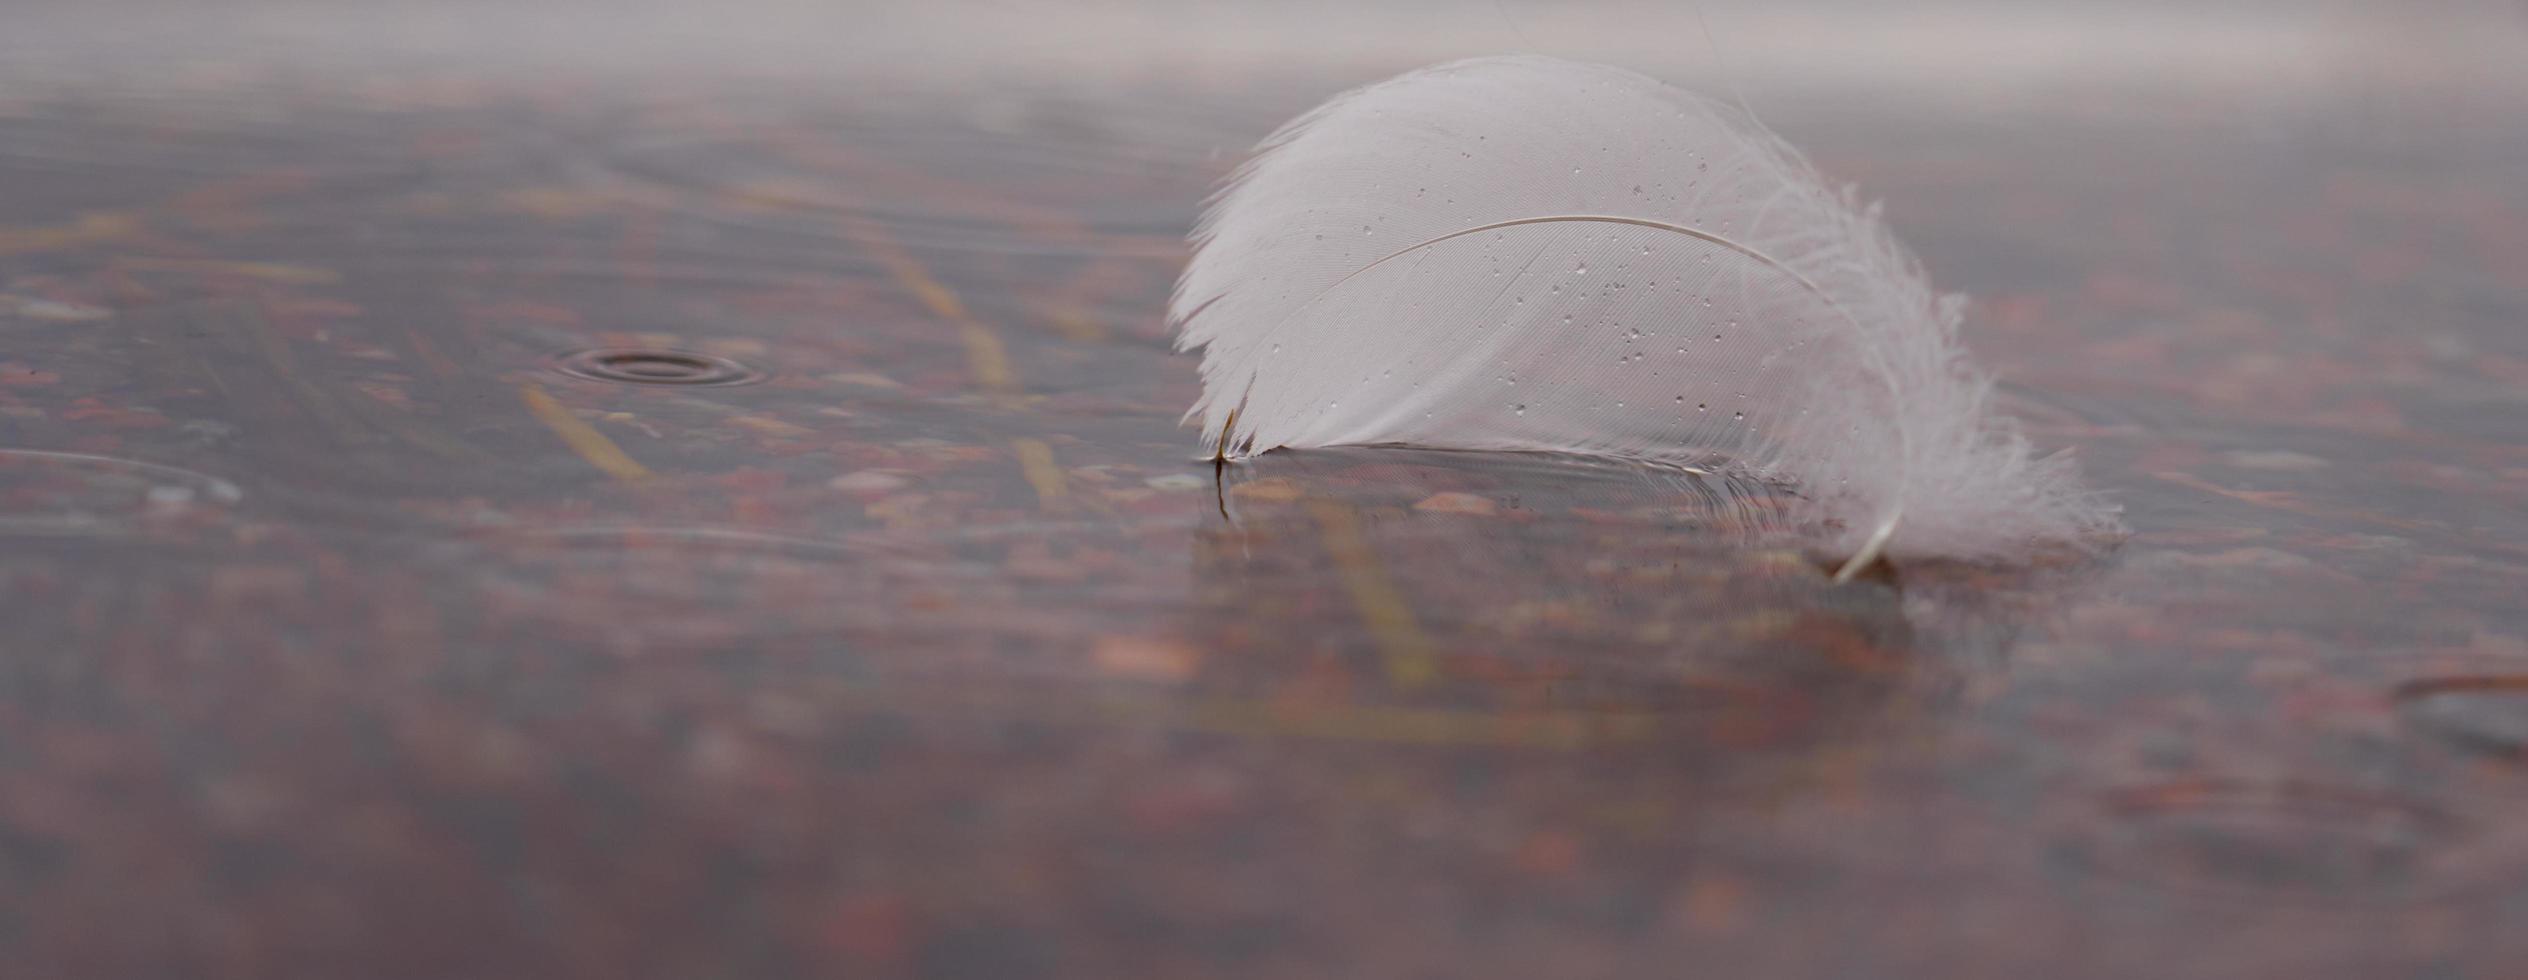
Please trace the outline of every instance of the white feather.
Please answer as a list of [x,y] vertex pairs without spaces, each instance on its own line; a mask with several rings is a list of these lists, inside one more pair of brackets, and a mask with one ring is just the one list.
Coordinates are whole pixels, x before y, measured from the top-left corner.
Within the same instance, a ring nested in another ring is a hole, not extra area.
[[2068,457],[2034,458],[2013,424],[1989,410],[1990,380],[1966,362],[1956,336],[1963,301],[1938,295],[1871,208],[1817,176],[1800,154],[1744,115],[1666,84],[1612,67],[1519,55],[1442,64],[1344,94],[1283,127],[1225,184],[1193,235],[1196,251],[1171,301],[1179,349],[1201,348],[1204,392],[1186,417],[1201,423],[1207,449],[1232,458],[1279,447],[1404,444],[1438,448],[1575,452],[1723,469],[1795,485],[1851,574],[1878,553],[1992,559],[2113,527],[2113,508],[2080,488]]

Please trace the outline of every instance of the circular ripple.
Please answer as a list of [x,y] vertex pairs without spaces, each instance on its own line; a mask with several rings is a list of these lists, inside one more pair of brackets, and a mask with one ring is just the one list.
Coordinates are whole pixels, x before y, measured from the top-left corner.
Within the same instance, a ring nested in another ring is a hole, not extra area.
[[753,383],[766,377],[760,371],[728,359],[691,351],[637,348],[601,348],[565,354],[556,360],[556,368],[566,374],[584,379],[627,384],[691,386],[720,386]]
[[2466,866],[2457,853],[2466,835],[2466,822],[2434,807],[2391,795],[2315,784],[2188,781],[2135,787],[2106,796],[2102,825],[2085,834],[2087,858],[2101,870],[2177,890],[2204,892],[2248,900],[2367,904],[2406,901],[2436,896],[2454,888]]
[[2501,754],[2528,754],[2528,674],[2488,674],[2426,679],[2403,684],[2394,692],[2399,713],[2408,725],[2466,747]]
[[30,450],[0,450],[0,535],[68,535],[110,533],[151,521],[177,520],[236,504],[244,495],[236,485],[213,476],[176,467],[98,455]]

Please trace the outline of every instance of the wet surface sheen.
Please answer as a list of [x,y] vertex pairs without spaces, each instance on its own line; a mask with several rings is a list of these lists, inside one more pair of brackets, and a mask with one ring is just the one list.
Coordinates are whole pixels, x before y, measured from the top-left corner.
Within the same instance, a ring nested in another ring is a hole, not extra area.
[[1568,459],[1371,449],[1273,455],[1215,471],[1176,420],[1197,389],[1192,360],[1169,355],[1160,314],[1200,197],[1254,138],[1323,95],[1411,63],[1164,59],[929,72],[680,61],[635,69],[549,53],[360,55],[358,45],[86,50],[16,41],[0,55],[0,471],[0,957],[39,977],[373,977],[2502,976],[2528,953],[2528,282],[2517,77],[2348,43],[2333,75],[2058,78],[2051,88],[1785,86],[1766,117],[1878,197],[1942,283],[1977,294],[1968,337],[2039,444],[2075,447],[2137,533],[2105,562],[2020,569],[1909,566],[1839,587],[1779,534],[1780,489]]

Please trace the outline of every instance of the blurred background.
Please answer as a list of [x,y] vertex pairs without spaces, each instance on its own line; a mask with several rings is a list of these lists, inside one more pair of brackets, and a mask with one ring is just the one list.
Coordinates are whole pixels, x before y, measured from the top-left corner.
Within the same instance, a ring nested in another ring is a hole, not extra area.
[[[2528,7],[2484,2],[934,3],[19,3],[0,16],[0,961],[43,977],[2219,977],[2505,977],[2528,948],[2528,153]],[[1964,335],[2040,448],[2073,450],[2135,532],[2107,559],[2007,569],[1924,565],[1838,587],[1776,535],[1780,490],[1562,459],[1378,450],[1282,453],[1215,470],[1176,421],[1198,388],[1192,359],[1171,353],[1162,311],[1203,197],[1272,127],[1339,91],[1426,63],[1517,50],[1612,62],[1747,106],[1874,200],[1943,286],[1974,297]]]

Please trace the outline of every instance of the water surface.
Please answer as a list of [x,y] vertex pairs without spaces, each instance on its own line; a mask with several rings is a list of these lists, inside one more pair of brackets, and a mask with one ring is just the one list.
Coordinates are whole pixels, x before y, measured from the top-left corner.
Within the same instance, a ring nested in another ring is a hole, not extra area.
[[[1840,587],[1775,537],[1776,491],[1564,459],[1380,450],[1277,454],[1216,471],[1176,421],[1198,384],[1160,318],[1200,198],[1256,137],[1326,94],[1484,41],[1483,31],[1271,59],[1278,33],[1188,51],[1110,37],[1088,57],[1015,42],[1031,22],[1003,22],[974,60],[882,58],[941,27],[909,14],[836,50],[665,58],[452,28],[453,46],[381,19],[173,18],[118,33],[66,14],[0,51],[0,823],[0,950],[44,976],[2065,976],[2496,976],[2528,950],[2528,323],[2524,87],[2484,51],[2523,48],[2516,18],[2442,36],[2272,11],[2276,47],[2183,43],[2154,69],[2079,31],[1941,35],[1987,62],[1837,60],[1834,30],[1753,34],[1731,75],[1830,172],[1863,182],[1944,284],[1977,295],[1967,336],[2039,443],[2074,447],[2137,533],[2106,561],[2015,569],[1916,565]],[[2076,35],[2106,47],[2019,67],[1997,52]],[[1636,67],[1709,83],[1709,63],[1612,51]],[[1592,53],[1521,7],[1504,15],[1562,54]],[[2231,23],[2160,12],[2167,33],[2201,39]],[[671,29],[610,29],[682,53]]]

